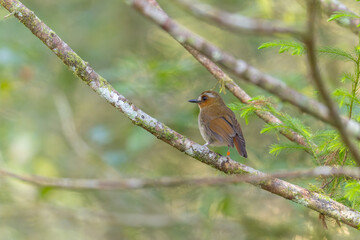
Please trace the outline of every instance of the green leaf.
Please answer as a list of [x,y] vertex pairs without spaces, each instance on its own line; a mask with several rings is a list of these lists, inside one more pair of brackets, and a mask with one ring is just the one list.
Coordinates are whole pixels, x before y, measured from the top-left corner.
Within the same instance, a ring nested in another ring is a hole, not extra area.
[[262,134],[273,130],[277,131],[281,128],[284,128],[285,126],[281,124],[282,125],[278,124],[271,124],[268,123],[264,125],[266,126],[259,132]]
[[242,108],[247,106],[247,105],[242,103],[236,102],[228,104],[227,105],[232,111],[237,112],[235,111],[240,111],[241,109]]
[[356,81],[355,80],[355,79],[354,75],[348,72],[345,72],[342,77],[341,82],[343,83],[347,81],[348,80],[352,82]]
[[322,54],[327,54],[330,56],[341,59],[342,60],[348,61],[349,60],[355,62],[356,62],[356,60],[352,55],[352,54],[343,50],[339,48],[326,46],[319,49],[318,50],[319,53]]
[[256,109],[257,108],[251,107],[249,107],[245,109],[241,112],[240,116],[243,118],[244,118],[246,125],[248,124],[248,118],[253,115]]
[[284,41],[278,41],[268,42],[261,44],[258,48],[258,49],[262,49],[274,47],[280,47],[279,52],[279,53],[290,52],[291,52],[292,55],[300,55],[304,54],[305,50],[305,48],[303,44],[299,42],[295,41],[288,41],[282,40]]
[[294,131],[298,133],[304,137],[307,138],[311,137],[313,135],[309,132],[309,128],[304,125],[300,119],[289,116],[291,115],[286,114],[282,114],[282,115],[280,118],[280,120],[282,120],[284,124],[285,125],[292,129]]
[[348,12],[335,12],[335,13],[331,15],[329,19],[327,20],[328,22],[342,18],[346,17],[353,18],[359,18],[359,16],[354,13]]
[[344,197],[348,199],[351,202],[352,208],[358,208],[360,204],[360,184],[358,181],[352,180],[353,181],[349,181],[345,186],[345,190],[344,188],[345,193]]
[[267,101],[266,97],[261,95],[259,96],[253,97],[253,98],[249,100],[249,102],[260,101],[265,101],[263,102]]
[[304,150],[308,150],[308,148],[304,146],[295,143],[289,142],[285,143],[275,144],[273,144],[270,146],[270,150],[269,153],[274,155],[277,156],[283,151],[285,150],[287,151]]
[[339,102],[339,106],[342,107],[346,99],[351,101],[351,100],[360,105],[360,100],[355,96],[354,96],[349,92],[345,89],[341,88],[337,88],[333,93],[334,96],[337,97],[337,98]]
[[343,89],[336,89],[333,93],[334,96],[337,97],[337,101],[339,105],[340,109],[343,106],[346,98],[346,94]]
[[[261,109],[257,107],[256,107],[250,103],[251,104],[235,103],[231,103],[233,104],[229,104],[228,106],[231,110],[235,112],[239,112],[240,110],[240,117],[244,119],[246,124],[248,124],[248,118],[254,115],[255,111]],[[248,101],[251,102],[251,101],[252,100]]]

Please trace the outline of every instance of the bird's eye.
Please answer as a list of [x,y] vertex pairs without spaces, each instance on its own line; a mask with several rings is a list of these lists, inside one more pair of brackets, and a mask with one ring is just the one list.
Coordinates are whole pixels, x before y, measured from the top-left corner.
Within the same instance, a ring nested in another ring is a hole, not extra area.
[[207,96],[202,96],[202,100],[205,101],[208,99]]

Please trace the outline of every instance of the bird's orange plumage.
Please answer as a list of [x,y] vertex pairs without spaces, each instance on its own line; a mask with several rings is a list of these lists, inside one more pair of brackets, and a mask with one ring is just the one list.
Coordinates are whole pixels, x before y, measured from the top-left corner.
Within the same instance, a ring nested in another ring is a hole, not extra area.
[[245,147],[245,141],[241,130],[240,125],[236,119],[235,115],[225,104],[219,94],[213,91],[205,91],[200,95],[198,99],[194,99],[189,101],[192,102],[197,103],[200,109],[199,120],[199,126],[201,134],[206,142],[206,145],[224,146],[233,147],[235,146],[240,155],[246,158],[247,154]]

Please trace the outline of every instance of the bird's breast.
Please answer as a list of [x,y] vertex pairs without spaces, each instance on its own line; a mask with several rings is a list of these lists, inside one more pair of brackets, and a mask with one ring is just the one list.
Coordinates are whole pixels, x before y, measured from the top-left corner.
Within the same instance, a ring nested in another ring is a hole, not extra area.
[[206,125],[207,124],[206,121],[204,121],[203,117],[201,113],[201,111],[198,118],[198,124],[200,132],[203,138],[206,142],[210,142],[210,135],[209,131],[210,131]]
[[210,129],[209,125],[210,121],[207,117],[206,114],[207,113],[200,110],[200,113],[198,119],[198,123],[200,132],[204,140],[211,145],[216,146],[222,146],[227,145],[222,141],[218,141],[221,140],[217,138]]

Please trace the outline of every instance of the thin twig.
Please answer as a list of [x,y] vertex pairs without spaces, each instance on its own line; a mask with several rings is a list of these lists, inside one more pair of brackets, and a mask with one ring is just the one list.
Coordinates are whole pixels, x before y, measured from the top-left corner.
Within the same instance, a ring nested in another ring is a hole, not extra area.
[[222,10],[217,9],[207,4],[201,3],[191,0],[174,0],[179,4],[196,16],[215,23],[223,28],[231,30],[231,32],[250,33],[260,34],[265,35],[275,35],[278,37],[282,35],[291,35],[297,38],[301,38],[302,34],[301,32],[297,30],[290,27],[285,27],[283,23],[273,21],[258,19],[251,18],[243,16],[244,15],[230,13]]
[[356,145],[353,143],[344,126],[338,110],[331,98],[329,92],[324,83],[319,71],[316,53],[315,40],[315,25],[317,10],[319,5],[317,0],[307,0],[308,22],[308,31],[306,36],[303,41],[307,48],[307,54],[306,54],[311,75],[312,78],[320,94],[328,108],[335,127],[337,128],[341,136],[343,141],[348,147],[356,163],[360,166],[360,154],[358,150]]
[[356,74],[353,82],[352,83],[352,89],[351,96],[352,96],[349,108],[349,119],[353,118],[352,117],[353,108],[354,102],[355,97],[356,99],[356,95],[358,88],[358,86],[360,78],[360,55],[357,51],[356,55],[355,70]]
[[274,178],[288,179],[303,178],[310,178],[322,176],[341,176],[350,177],[356,179],[360,179],[360,168],[342,167],[318,167],[312,169],[278,172],[269,174],[253,175],[237,175],[217,177],[189,178],[164,177],[156,179],[146,179],[132,178],[115,180],[91,179],[55,178],[31,175],[23,175],[0,169],[0,176],[12,178],[28,183],[44,187],[56,187],[65,189],[100,190],[128,190],[150,188],[163,188],[185,186],[183,185],[194,187],[213,186],[217,186],[247,182],[259,182],[273,179]]

